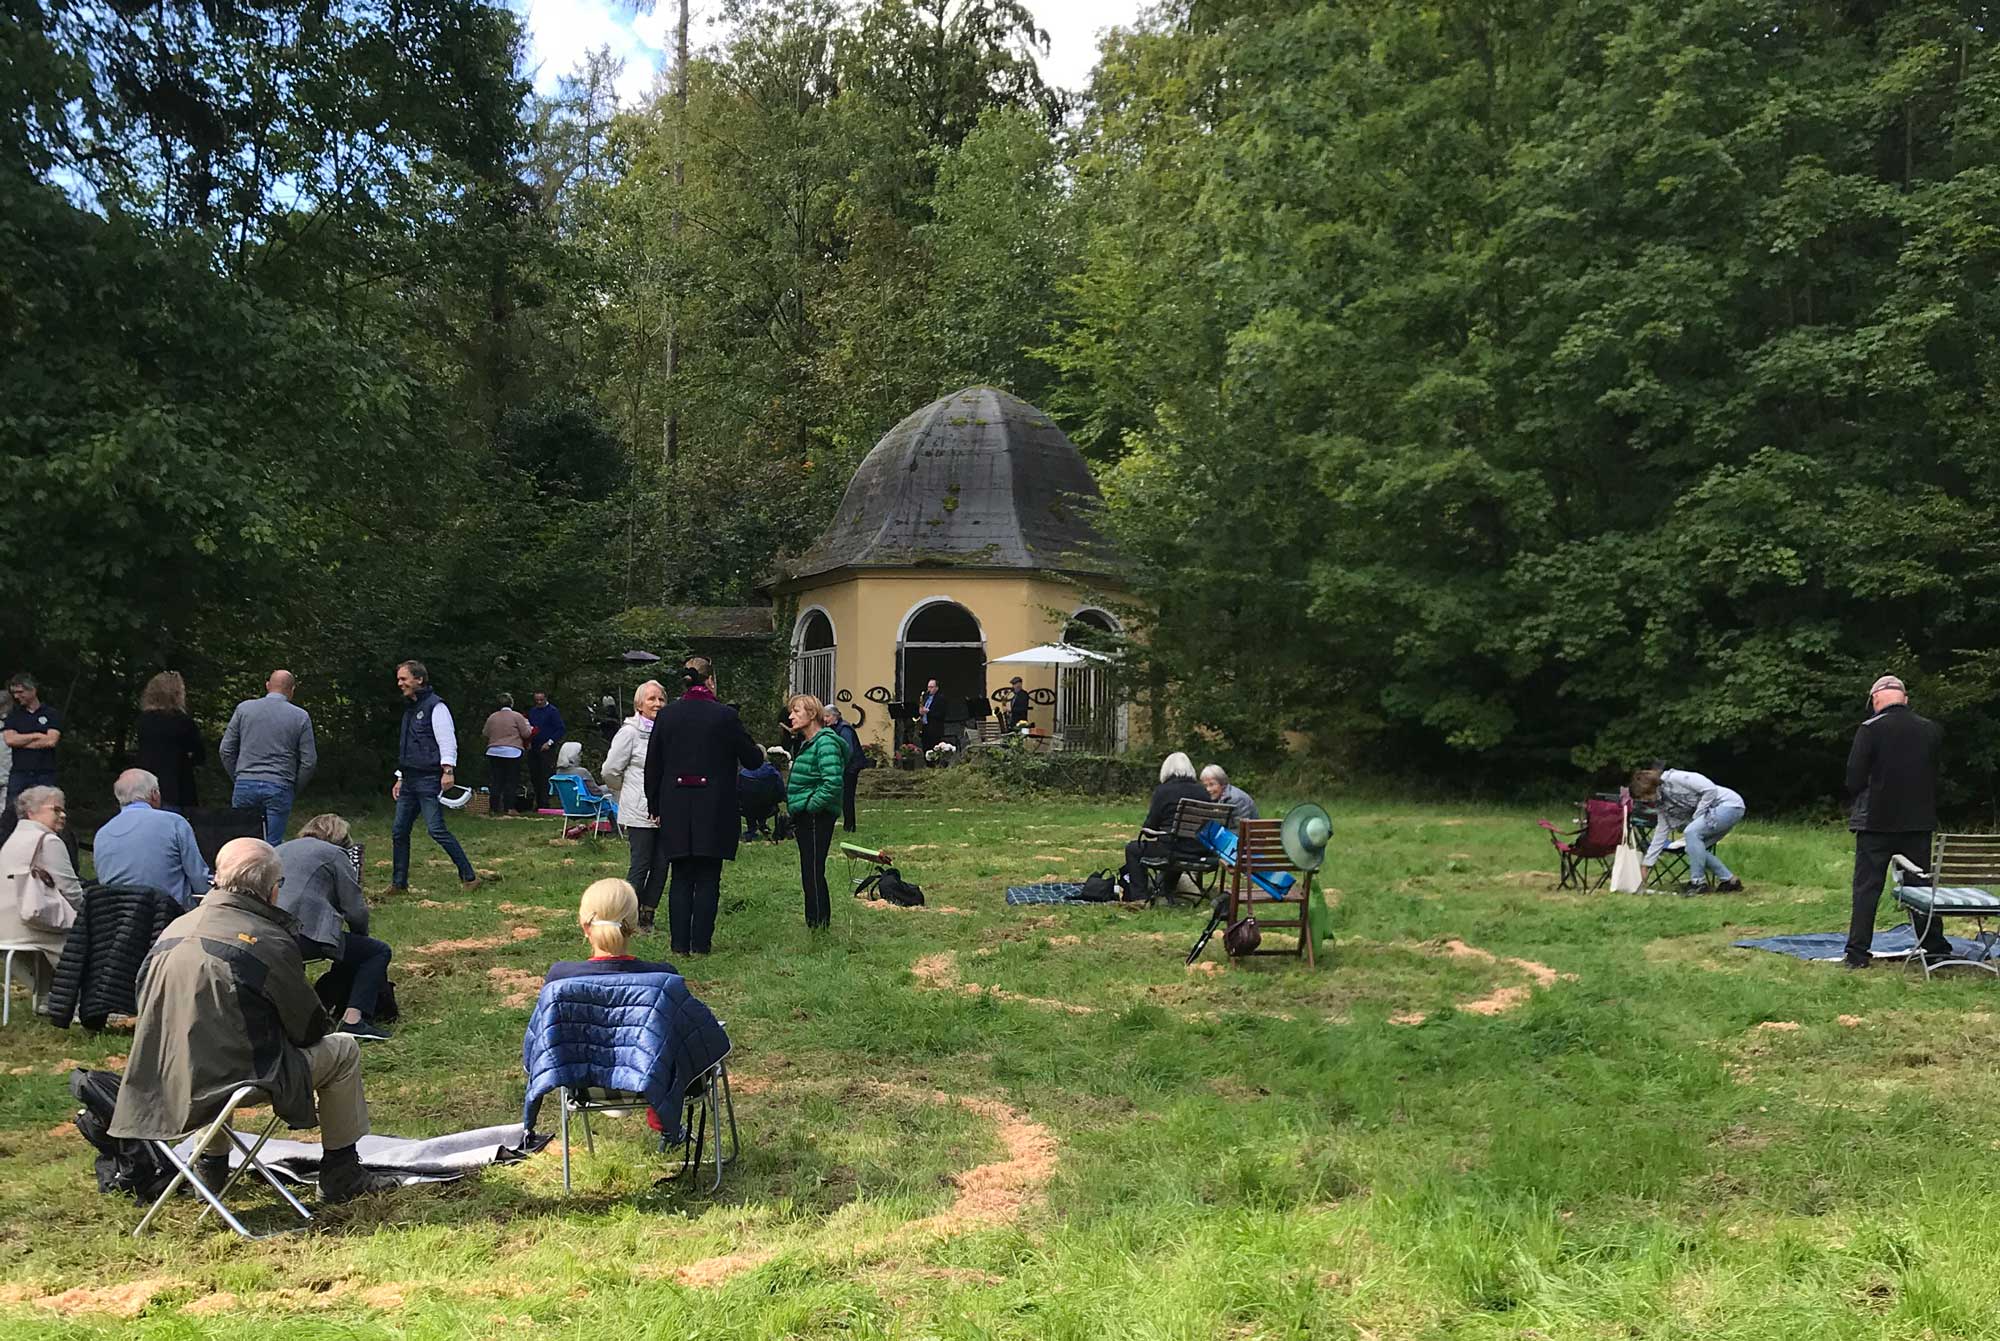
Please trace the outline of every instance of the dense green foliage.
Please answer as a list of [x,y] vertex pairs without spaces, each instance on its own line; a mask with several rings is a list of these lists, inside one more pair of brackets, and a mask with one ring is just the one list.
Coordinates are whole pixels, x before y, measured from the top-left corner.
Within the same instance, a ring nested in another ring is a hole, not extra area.
[[9,8],[0,121],[0,447],[13,467],[0,546],[27,598],[0,614],[0,636],[102,745],[115,743],[144,675],[177,664],[212,714],[270,661],[291,662],[358,724],[387,708],[385,663],[416,652],[468,696],[594,663],[639,626],[672,651],[677,606],[745,603],[819,527],[859,456],[903,414],[961,384],[992,381],[1051,409],[1103,471],[1145,635],[1133,673],[1178,719],[1247,755],[1274,754],[1285,732],[1353,765],[1455,776],[1610,774],[1652,755],[1710,769],[1770,804],[1828,795],[1867,680],[1893,668],[1951,729],[1959,800],[1992,803],[2000,743],[1993,531],[2000,490],[1986,438],[2000,313],[2000,65],[1986,12],[1934,3],[1742,7],[1713,0],[1414,7],[1234,0],[1166,8],[1109,37],[1085,97],[1044,85],[1034,16],[1012,0],[761,0],[732,8],[724,39],[621,108],[608,55],[531,95],[517,18],[485,0],[113,7],[96,0],[23,0]]
[[[1199,5],[1185,27],[1123,39],[1105,55],[1078,164],[1090,216],[1073,323],[1056,347],[1066,409],[1119,464],[1114,478],[1129,541],[1159,581],[1160,640],[1186,709],[1248,745],[1297,726],[1431,769],[1625,765],[1655,754],[1708,766],[1771,798],[1826,793],[1871,677],[1895,668],[1957,735],[1956,780],[1987,800],[2000,751],[1990,723],[1995,698],[1993,376],[1999,54],[1980,14],[1949,5],[1447,4],[1432,7]],[[1217,667],[1214,648],[1255,643],[1260,654]]]

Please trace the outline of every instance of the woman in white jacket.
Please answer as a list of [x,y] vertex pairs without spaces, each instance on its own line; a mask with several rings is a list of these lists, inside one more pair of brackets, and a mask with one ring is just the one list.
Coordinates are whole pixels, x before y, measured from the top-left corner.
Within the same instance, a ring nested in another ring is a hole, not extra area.
[[656,856],[659,820],[648,811],[644,780],[647,752],[654,721],[667,699],[661,683],[650,680],[639,686],[634,695],[634,714],[622,724],[612,741],[601,772],[606,789],[618,799],[618,820],[631,848],[627,880],[639,896],[639,930],[651,930],[664,887],[668,863]]
[[[0,944],[37,946],[41,955],[29,956],[37,996],[47,994],[69,930],[82,905],[83,887],[59,834],[66,824],[64,792],[50,785],[26,788],[17,799],[18,826],[0,849]],[[11,985],[0,983],[0,992]]]

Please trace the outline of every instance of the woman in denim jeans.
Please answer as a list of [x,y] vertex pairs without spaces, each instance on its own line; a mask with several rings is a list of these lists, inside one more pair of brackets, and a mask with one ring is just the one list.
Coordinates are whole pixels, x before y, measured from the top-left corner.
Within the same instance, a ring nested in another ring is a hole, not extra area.
[[1630,787],[1633,798],[1656,807],[1657,820],[1643,863],[1646,877],[1676,830],[1684,840],[1690,883],[1680,891],[1685,896],[1707,892],[1711,872],[1720,892],[1742,892],[1741,881],[1717,858],[1712,847],[1746,815],[1741,795],[1693,771],[1653,767],[1637,770],[1632,776]]

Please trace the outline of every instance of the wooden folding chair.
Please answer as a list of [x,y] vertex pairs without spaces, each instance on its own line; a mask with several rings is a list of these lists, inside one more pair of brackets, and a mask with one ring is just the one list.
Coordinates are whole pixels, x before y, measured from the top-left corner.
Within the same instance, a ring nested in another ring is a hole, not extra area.
[[1259,947],[1253,954],[1264,955],[1288,954],[1303,958],[1309,967],[1316,967],[1310,912],[1314,871],[1306,871],[1300,880],[1280,838],[1282,821],[1277,819],[1239,820],[1235,852],[1222,863],[1222,876],[1228,900],[1226,925],[1233,926],[1244,916],[1255,916],[1260,933],[1296,930],[1298,941],[1293,949]]

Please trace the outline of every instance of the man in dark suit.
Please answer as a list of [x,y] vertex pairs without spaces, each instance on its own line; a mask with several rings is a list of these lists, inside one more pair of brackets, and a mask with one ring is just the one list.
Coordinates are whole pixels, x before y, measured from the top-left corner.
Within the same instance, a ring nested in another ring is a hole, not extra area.
[[1013,691],[1008,701],[1005,723],[1005,730],[1011,733],[1028,723],[1032,706],[1032,699],[1024,687],[1023,677],[1016,676],[1011,679],[1010,686]]
[[928,680],[925,691],[919,696],[916,713],[919,724],[921,746],[926,752],[936,745],[943,736],[942,703],[937,680],[933,678]]
[[[718,910],[722,861],[735,859],[738,843],[738,770],[757,767],[764,759],[733,707],[719,702],[711,683],[712,665],[706,657],[689,657],[682,675],[688,686],[682,697],[658,713],[648,748],[644,776],[648,808],[660,820],[655,859],[669,862],[668,897],[671,947],[675,954],[709,954]],[[653,909],[641,909],[641,930],[653,927]]]
[[[1882,675],[1870,689],[1872,716],[1857,729],[1847,764],[1845,785],[1852,802],[1849,825],[1855,836],[1850,929],[1844,959],[1848,969],[1864,969],[1871,964],[1875,918],[1891,858],[1900,854],[1921,866],[1929,864],[1932,833],[1937,825],[1935,800],[1941,727],[1910,710],[1904,683],[1893,675]],[[1950,957],[1950,945],[1934,921],[1919,951],[1927,956]]]

